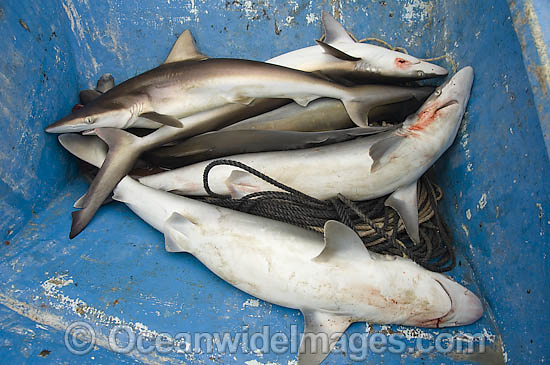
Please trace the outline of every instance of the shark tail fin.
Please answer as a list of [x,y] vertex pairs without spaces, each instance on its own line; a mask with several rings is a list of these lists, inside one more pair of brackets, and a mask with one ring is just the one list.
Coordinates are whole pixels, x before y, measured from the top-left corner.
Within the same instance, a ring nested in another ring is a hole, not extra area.
[[58,140],[63,147],[69,152],[78,158],[96,167],[101,167],[107,155],[108,146],[105,143],[95,136],[83,136],[78,134],[74,134],[62,134],[58,136]]
[[368,115],[371,109],[377,106],[389,104],[404,101],[415,97],[417,93],[414,88],[385,85],[366,85],[362,86],[353,87],[347,97],[342,99],[345,108],[351,120],[360,127],[364,127],[368,126]]
[[[127,132],[113,128],[100,128],[96,130],[97,137],[91,136],[66,135],[59,138],[62,145],[78,157],[101,168],[91,185],[85,198],[81,203],[84,209],[72,213],[73,220],[69,237],[73,238],[81,232],[89,223],[99,208],[124,176],[132,169],[141,151],[141,139]],[[107,144],[109,148],[107,154]]]

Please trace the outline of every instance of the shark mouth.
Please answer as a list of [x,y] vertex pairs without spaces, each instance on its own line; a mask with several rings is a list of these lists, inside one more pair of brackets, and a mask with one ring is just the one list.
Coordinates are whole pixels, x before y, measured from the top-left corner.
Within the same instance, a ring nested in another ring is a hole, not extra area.
[[451,100],[447,102],[438,108],[437,111],[441,110],[447,107],[454,105],[458,105],[460,103],[456,100]]

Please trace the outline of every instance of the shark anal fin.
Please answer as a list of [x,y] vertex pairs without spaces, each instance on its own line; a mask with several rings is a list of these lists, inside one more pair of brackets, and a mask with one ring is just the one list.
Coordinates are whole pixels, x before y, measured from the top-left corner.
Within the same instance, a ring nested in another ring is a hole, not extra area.
[[330,14],[324,11],[323,10],[321,20],[325,36],[325,42],[328,43],[341,42],[356,43],[347,32],[345,28]]
[[154,112],[146,112],[148,113],[143,113],[139,115],[139,116],[159,123],[165,125],[178,128],[182,128],[183,126],[182,122],[176,118],[172,116],[167,115]]
[[420,243],[417,198],[417,181],[407,186],[399,188],[386,199],[385,205],[395,209],[403,221],[407,232],[414,243]]
[[377,171],[381,168],[383,164],[388,162],[391,158],[392,154],[402,141],[403,137],[393,134],[375,143],[370,147],[369,154],[373,162],[370,170],[372,174]]
[[318,40],[314,41],[320,46],[321,46],[326,53],[331,55],[339,59],[347,61],[358,61],[362,59],[360,58],[354,57],[345,53],[345,52],[341,51],[325,42]]
[[177,212],[173,212],[164,225],[165,249],[169,252],[189,252],[189,242],[197,236],[197,228],[195,224]]
[[298,104],[303,107],[305,107],[311,102],[315,100],[320,98],[320,96],[310,95],[306,96],[298,96],[293,98],[294,101]]
[[324,224],[324,237],[325,245],[323,249],[313,260],[317,262],[329,262],[336,258],[340,258],[344,260],[353,260],[358,257],[365,256],[370,258],[370,255],[363,242],[356,232],[341,222],[330,220]]
[[164,64],[183,61],[198,60],[203,60],[209,58],[198,51],[196,47],[194,38],[189,30],[185,30],[178,38],[164,62]]
[[337,315],[308,309],[301,309],[304,316],[305,325],[298,356],[298,365],[319,365],[328,355],[350,324],[354,322],[353,318],[346,316]]

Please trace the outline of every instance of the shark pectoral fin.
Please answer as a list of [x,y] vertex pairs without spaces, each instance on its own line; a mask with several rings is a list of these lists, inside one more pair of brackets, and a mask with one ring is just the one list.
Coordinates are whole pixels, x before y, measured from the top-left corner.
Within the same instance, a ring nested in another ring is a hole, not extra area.
[[254,175],[244,171],[240,170],[233,170],[230,175],[226,180],[225,183],[230,193],[232,198],[239,199],[249,194],[260,191],[260,188],[258,184],[259,179]]
[[[81,209],[85,208],[87,200],[87,194],[83,194],[73,205],[73,207],[76,209]],[[106,199],[103,203],[102,205],[108,204],[109,203],[113,201],[112,196],[112,195]]]
[[399,188],[386,199],[385,205],[390,207],[397,211],[404,223],[406,231],[414,243],[420,243],[418,212],[417,197],[417,181],[407,186]]
[[315,40],[316,43],[323,48],[324,52],[333,56],[339,59],[347,61],[358,61],[362,59],[360,58],[354,57],[345,53],[345,52],[341,51],[325,42],[319,40]]
[[198,60],[203,60],[209,58],[198,51],[196,47],[194,38],[189,30],[185,30],[178,38],[164,62],[164,64],[183,61]]
[[146,112],[148,113],[143,113],[139,115],[139,116],[153,121],[161,124],[173,127],[179,128],[183,128],[183,123],[175,117],[167,115],[154,112]]
[[304,316],[305,325],[298,356],[298,365],[318,365],[326,358],[350,324],[354,322],[353,318],[346,316],[337,315],[308,309],[301,309]]
[[369,258],[371,257],[363,242],[356,232],[344,224],[334,220],[328,220],[324,226],[324,239],[325,245],[322,251],[315,257],[312,260],[316,262],[327,262],[332,260],[335,258],[340,258],[346,260],[354,260],[358,257],[365,256]]
[[84,90],[80,91],[79,95],[80,103],[83,105],[85,105],[96,99],[100,96],[102,95],[102,93],[95,90],[89,89]]
[[189,252],[189,244],[192,239],[197,237],[197,226],[185,217],[175,211],[170,216],[164,225],[165,247],[166,251],[171,252]]
[[316,96],[310,95],[312,96],[308,96],[294,97],[293,99],[296,103],[303,107],[307,106],[311,101],[315,100],[320,98],[320,96]]
[[392,154],[402,141],[403,137],[393,134],[375,143],[370,147],[369,154],[373,162],[372,163],[370,171],[373,173],[377,171],[381,168],[383,164],[391,160]]
[[325,36],[325,42],[328,43],[341,42],[356,43],[347,32],[345,28],[330,14],[324,11],[322,13],[321,21]]

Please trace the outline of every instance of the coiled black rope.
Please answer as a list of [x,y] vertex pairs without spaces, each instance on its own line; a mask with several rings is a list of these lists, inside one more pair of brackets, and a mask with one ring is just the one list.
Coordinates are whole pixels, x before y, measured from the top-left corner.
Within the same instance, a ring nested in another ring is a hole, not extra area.
[[[219,206],[285,222],[322,233],[326,220],[338,220],[356,231],[362,239],[368,249],[376,253],[396,255],[409,258],[431,271],[445,272],[454,268],[457,261],[450,243],[450,234],[437,210],[438,190],[425,176],[420,179],[418,189],[418,198],[421,243],[415,244],[410,240],[398,215],[394,210],[384,205],[385,197],[362,201],[352,201],[340,194],[330,200],[320,200],[307,195],[283,184],[242,163],[231,160],[222,159],[211,162],[205,169],[203,175],[204,188],[209,196],[196,199]],[[236,167],[248,172],[282,190],[252,193],[239,199],[234,199],[229,196],[217,194],[210,189],[208,178],[210,171],[218,165],[227,165]]]

